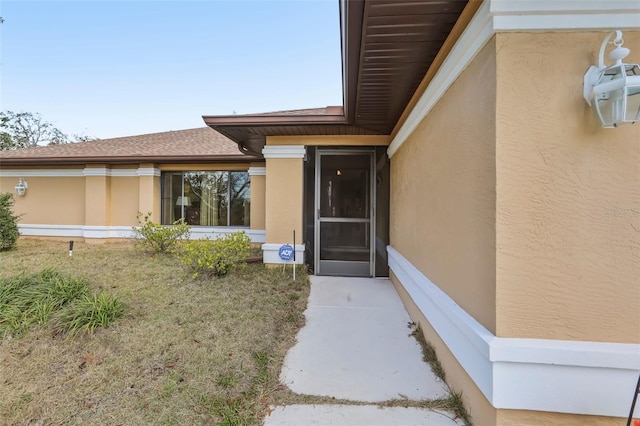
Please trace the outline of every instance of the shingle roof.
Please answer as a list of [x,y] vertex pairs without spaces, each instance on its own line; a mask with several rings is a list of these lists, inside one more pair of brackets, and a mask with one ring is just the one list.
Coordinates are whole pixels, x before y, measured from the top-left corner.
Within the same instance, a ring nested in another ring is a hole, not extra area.
[[0,164],[36,164],[59,163],[113,162],[172,162],[214,160],[223,161],[251,160],[254,158],[240,153],[236,143],[218,132],[208,127],[197,128],[91,141],[4,151],[0,151]]

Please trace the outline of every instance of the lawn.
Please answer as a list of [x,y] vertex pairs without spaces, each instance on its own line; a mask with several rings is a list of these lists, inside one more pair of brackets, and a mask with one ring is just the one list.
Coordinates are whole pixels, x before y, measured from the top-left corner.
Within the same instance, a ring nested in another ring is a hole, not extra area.
[[53,332],[50,326],[35,326],[21,336],[0,340],[0,424],[71,424],[112,425],[211,424],[244,425],[259,424],[280,388],[278,376],[286,351],[293,345],[296,333],[303,324],[309,289],[308,277],[299,268],[296,282],[292,281],[290,268],[284,275],[281,268],[266,269],[262,264],[253,264],[224,278],[196,279],[174,256],[144,254],[134,243],[114,243],[99,245],[75,244],[73,257],[69,257],[67,242],[20,239],[16,250],[0,253],[0,278],[36,272],[48,267],[89,280],[91,292],[105,291],[118,297],[124,304],[124,314],[107,329],[98,328],[93,335],[81,334],[73,337]]

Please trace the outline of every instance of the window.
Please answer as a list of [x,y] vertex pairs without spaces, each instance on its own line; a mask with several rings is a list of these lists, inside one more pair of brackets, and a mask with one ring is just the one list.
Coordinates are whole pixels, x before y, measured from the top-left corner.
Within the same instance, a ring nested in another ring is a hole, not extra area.
[[162,174],[162,224],[171,224],[182,218],[188,225],[203,226],[234,226],[245,227],[249,226],[250,208],[250,178],[248,172],[222,171],[190,171],[186,172],[167,172]]

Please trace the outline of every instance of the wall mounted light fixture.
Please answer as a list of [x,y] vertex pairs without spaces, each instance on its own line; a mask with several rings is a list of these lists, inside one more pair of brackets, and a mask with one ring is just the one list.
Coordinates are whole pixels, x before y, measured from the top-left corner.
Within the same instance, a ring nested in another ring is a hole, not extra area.
[[15,187],[16,194],[19,196],[24,196],[28,187],[27,181],[23,178],[19,178],[19,180],[16,186]]
[[[622,31],[616,30],[608,34],[602,43],[599,54],[599,66],[591,66],[584,75],[584,98],[594,111],[602,127],[608,128],[617,127],[622,124],[632,124],[640,120],[640,68],[638,64],[628,64],[621,61],[631,53],[629,49],[622,47],[624,41],[622,37]],[[608,58],[616,63],[610,66],[604,65],[604,54],[608,44],[615,46],[609,53]],[[615,35],[613,42],[608,41]]]

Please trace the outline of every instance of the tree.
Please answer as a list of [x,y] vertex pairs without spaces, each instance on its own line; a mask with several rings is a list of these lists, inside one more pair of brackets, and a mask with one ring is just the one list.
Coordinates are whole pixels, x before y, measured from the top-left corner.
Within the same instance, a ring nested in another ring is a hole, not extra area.
[[55,127],[50,122],[44,121],[38,113],[4,111],[0,113],[0,150],[25,148],[48,144],[53,145],[68,143],[68,136]]

